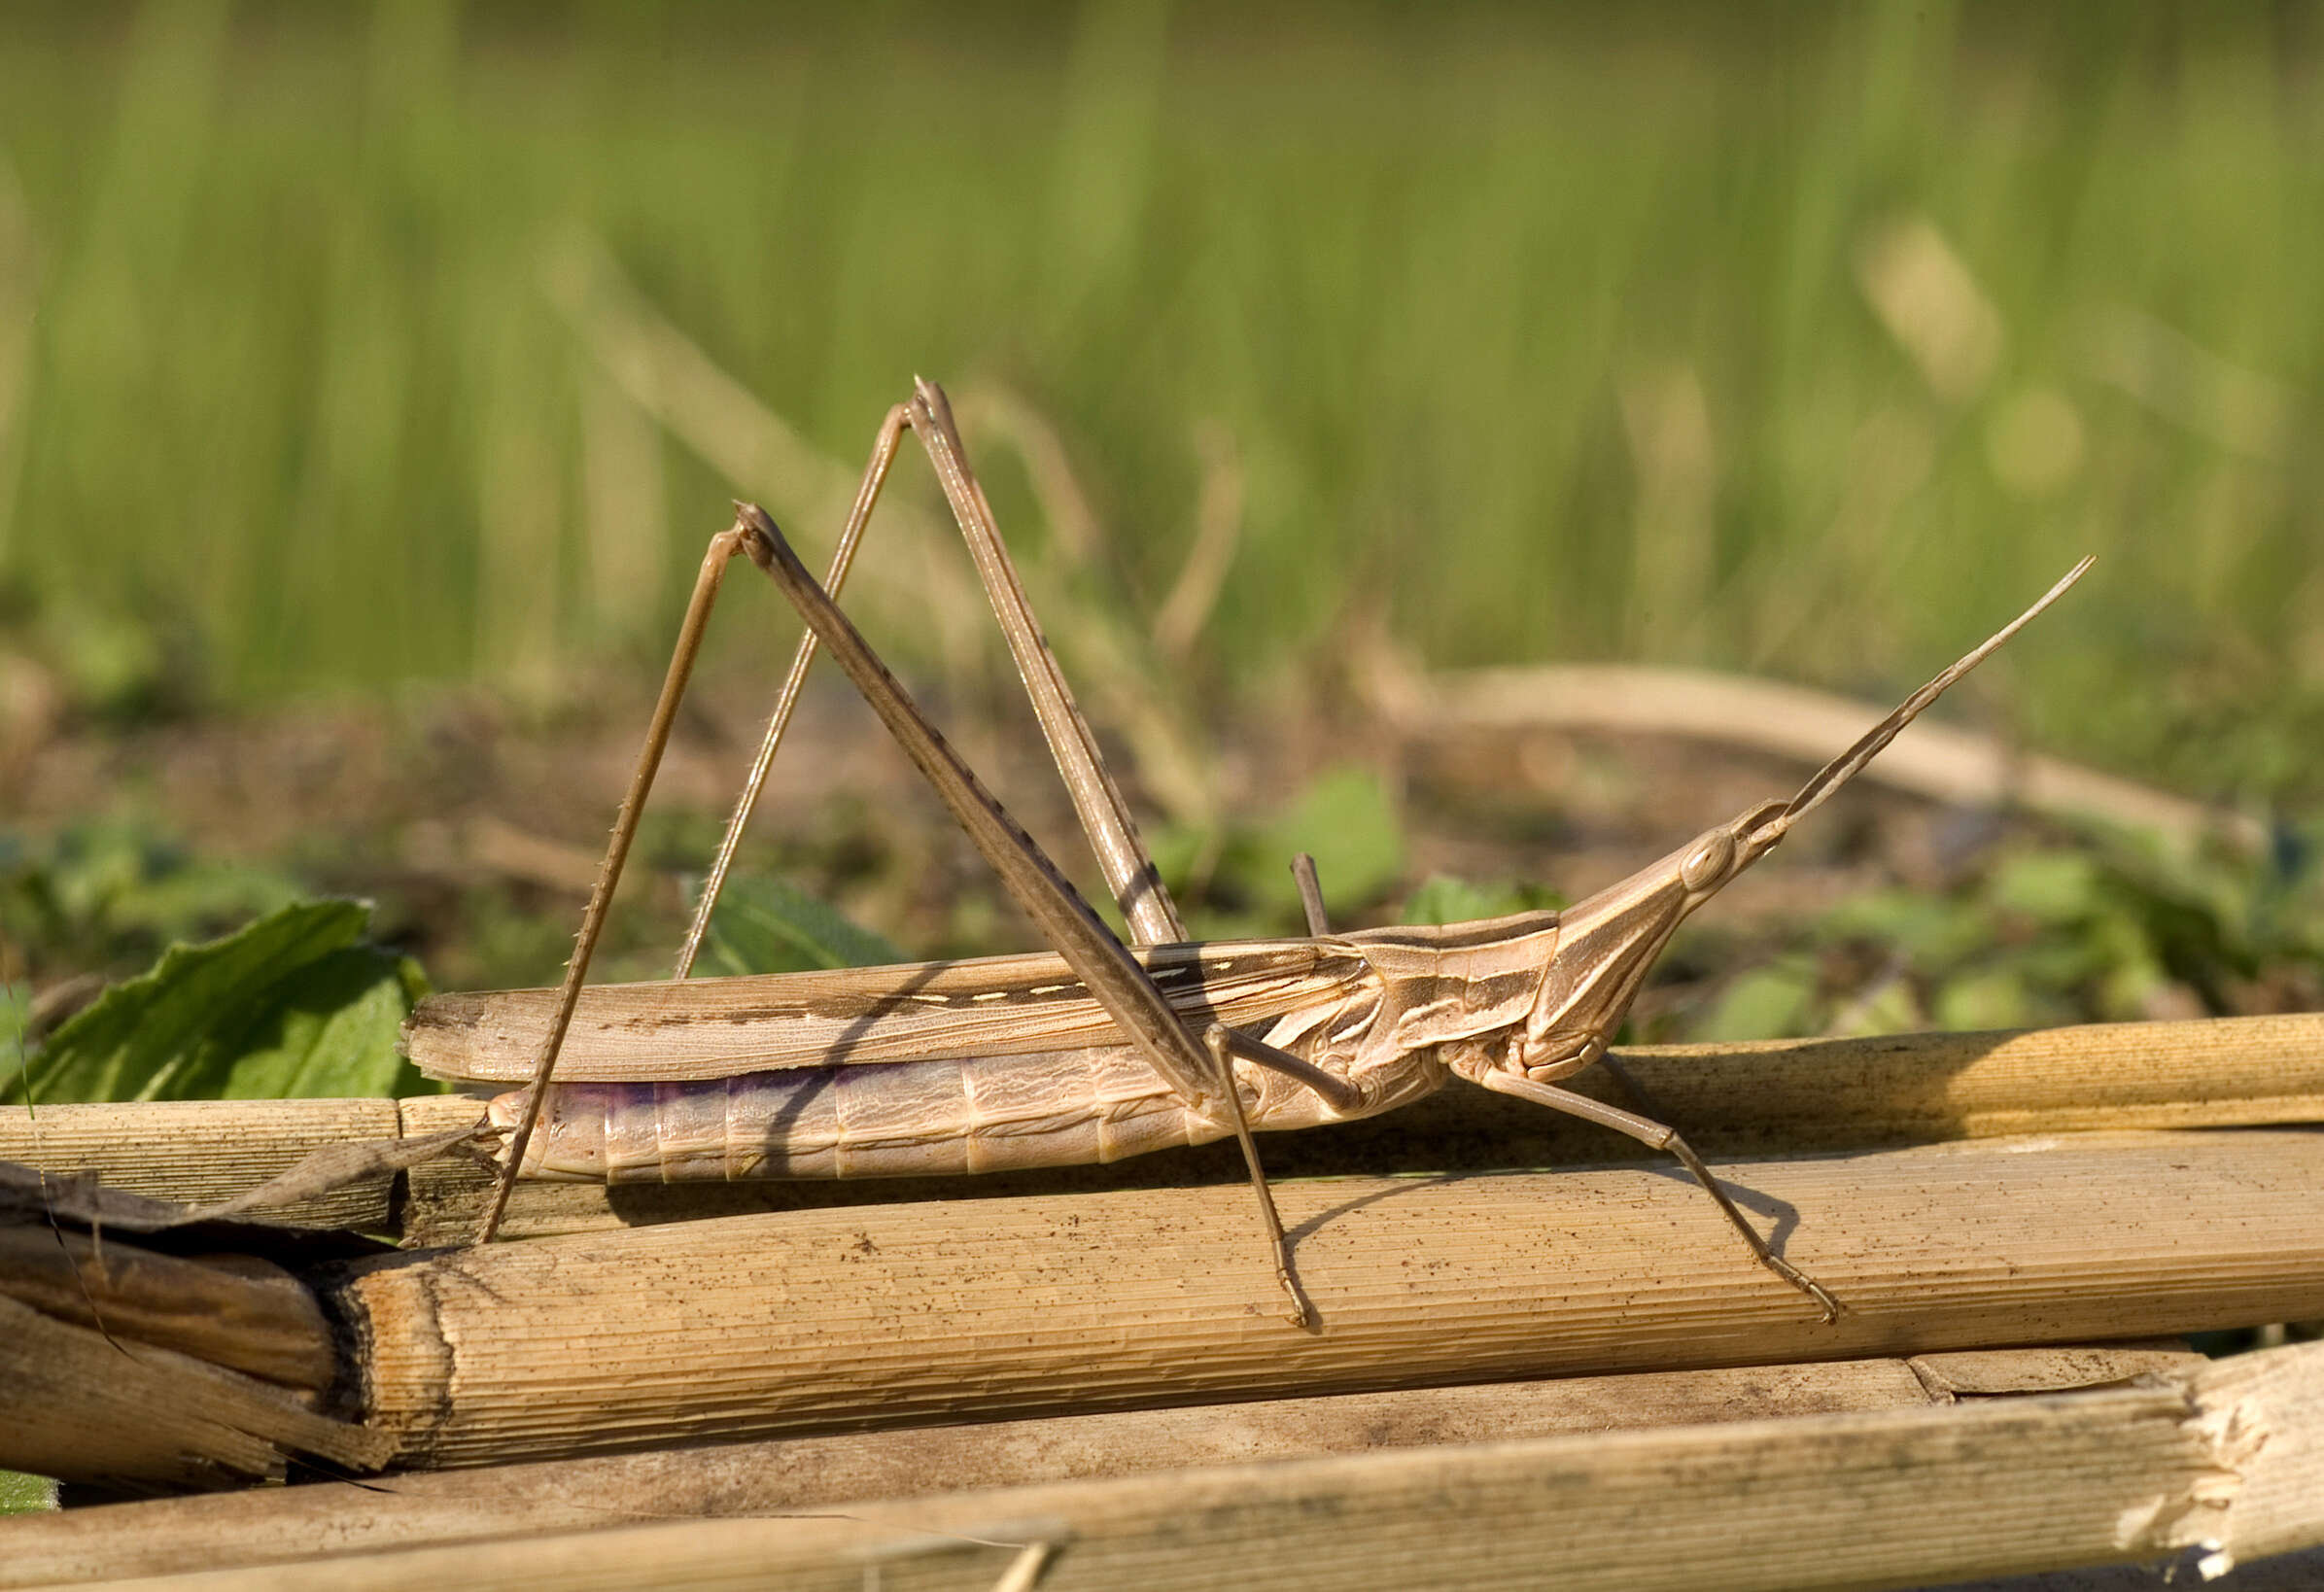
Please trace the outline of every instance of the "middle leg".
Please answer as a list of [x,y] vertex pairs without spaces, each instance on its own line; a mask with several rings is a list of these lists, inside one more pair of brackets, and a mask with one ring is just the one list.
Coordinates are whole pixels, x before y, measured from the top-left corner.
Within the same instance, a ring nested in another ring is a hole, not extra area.
[[1478,1081],[1486,1088],[1614,1129],[1649,1147],[1673,1154],[1714,1200],[1722,1214],[1749,1245],[1759,1263],[1815,1301],[1827,1325],[1837,1321],[1840,1305],[1830,1293],[1774,1251],[1748,1221],[1692,1148],[1671,1126],[1564,1089],[1499,1071],[1485,1073]]

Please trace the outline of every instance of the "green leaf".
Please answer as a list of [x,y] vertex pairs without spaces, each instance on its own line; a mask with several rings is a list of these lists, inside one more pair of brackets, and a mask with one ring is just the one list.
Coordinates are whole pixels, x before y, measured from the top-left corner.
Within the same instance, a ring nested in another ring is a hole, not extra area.
[[35,962],[77,968],[146,961],[170,942],[207,937],[295,903],[305,894],[290,878],[263,868],[193,858],[144,820],[119,817],[82,819],[39,841],[0,832],[0,937],[11,937]]
[[2099,1016],[2105,1020],[2121,1021],[2140,1021],[2147,1016],[2150,1003],[2172,984],[2166,969],[2153,961],[2128,961],[2111,969],[2099,981],[2094,1002]]
[[1442,874],[1431,875],[1406,898],[1401,919],[1405,924],[1449,924],[1502,917],[1522,912],[1561,908],[1569,904],[1566,897],[1544,886],[1510,881],[1476,883]]
[[1196,938],[1261,936],[1285,932],[1300,917],[1300,899],[1290,863],[1302,850],[1314,857],[1328,913],[1340,923],[1392,890],[1402,879],[1405,861],[1405,837],[1395,801],[1376,773],[1345,765],[1321,775],[1288,805],[1259,824],[1201,829],[1157,824],[1147,838],[1160,874],[1189,908],[1189,925]]
[[275,912],[299,901],[302,892],[295,883],[279,875],[242,865],[192,860],[128,886],[108,904],[107,917],[114,932],[145,930],[160,938]]
[[1375,899],[1396,885],[1405,868],[1405,839],[1396,805],[1379,775],[1368,769],[1344,765],[1325,773],[1257,836],[1262,851],[1273,853],[1277,870],[1288,883],[1290,857],[1302,850],[1313,855],[1328,899],[1353,906]]
[[187,1087],[220,1098],[392,1096],[419,1091],[422,1080],[397,1051],[396,1036],[414,1004],[427,993],[427,983],[415,961],[364,944],[322,956],[281,979],[224,1065],[215,1065],[208,1080],[189,1075]]
[[1856,1037],[1909,1032],[1928,1026],[1910,981],[1897,977],[1888,981],[1869,995],[1851,998],[1821,1030],[1832,1037]]
[[48,1478],[0,1470],[0,1516],[54,1510],[57,1506],[55,1482]]
[[1825,944],[1851,940],[1868,941],[1901,953],[1917,968],[1937,968],[1956,962],[1989,945],[1994,934],[1991,917],[1976,908],[1922,892],[1898,888],[1874,890],[1843,902],[1824,915],[1816,927],[1817,937]]
[[31,987],[25,985],[0,984],[0,1099],[9,1098],[11,1090],[20,1094],[25,1079],[27,1058],[24,1037],[31,1018]]
[[907,961],[908,955],[884,937],[855,923],[836,909],[778,878],[728,879],[709,927],[705,948],[713,971],[731,975],[759,974],[889,964]]
[[1729,984],[1695,1032],[1703,1040],[1746,1040],[1784,1037],[1799,1033],[1807,1021],[1817,986],[1814,969],[1805,962],[1788,959],[1742,975]]
[[[151,972],[116,986],[58,1029],[31,1058],[35,1098],[59,1101],[374,1094],[408,1091],[425,1087],[396,1051],[399,1025],[426,985],[413,963],[361,941],[370,909],[358,901],[318,901],[287,907],[236,934],[199,946],[172,946]],[[21,1076],[0,1080],[0,1099],[21,1100]]]
[[1989,900],[1996,907],[2047,924],[2066,924],[2084,919],[2101,911],[2101,872],[2096,859],[2083,852],[2059,850],[2021,853],[2008,859],[1995,874],[1988,889]]
[[1966,973],[1948,982],[1934,1000],[1934,1015],[1940,1028],[1960,1031],[2018,1028],[2035,1024],[2036,1003],[2022,972],[2012,966]]

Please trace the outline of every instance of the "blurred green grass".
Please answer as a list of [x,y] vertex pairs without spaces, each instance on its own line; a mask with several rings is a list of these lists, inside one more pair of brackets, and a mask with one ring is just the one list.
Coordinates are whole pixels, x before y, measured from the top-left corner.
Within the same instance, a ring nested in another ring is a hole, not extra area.
[[[1055,426],[1095,501],[1130,609],[1158,606],[1192,536],[1202,423],[1224,426],[1243,468],[1244,536],[1188,683],[1226,693],[1318,647],[1370,608],[1436,664],[1614,656],[1755,669],[1889,695],[2093,550],[2103,562],[2070,607],[1995,666],[2018,728],[2041,744],[2202,793],[2300,801],[2324,781],[2324,522],[2312,397],[2324,368],[2324,28],[2312,8],[1863,6],[1274,11],[1152,5],[875,8],[268,6],[161,3],[0,12],[0,570],[19,630],[97,701],[176,693],[230,702],[430,677],[538,682],[593,657],[655,653],[734,483],[637,421],[549,298],[546,263],[574,237],[598,238],[649,302],[825,453],[852,463],[912,373],[1008,384]],[[1020,475],[991,482],[1012,535],[1045,534]]]

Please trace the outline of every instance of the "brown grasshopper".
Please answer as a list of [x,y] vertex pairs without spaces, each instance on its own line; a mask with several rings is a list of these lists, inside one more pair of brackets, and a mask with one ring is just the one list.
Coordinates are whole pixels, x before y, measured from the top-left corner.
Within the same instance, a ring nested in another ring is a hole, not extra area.
[[[1599,1059],[1675,928],[1847,782],[1936,697],[2056,600],[2090,567],[2086,558],[2020,617],[1934,677],[1786,800],[1762,802],[1574,907],[1454,925],[1331,933],[1310,866],[1301,873],[1307,938],[1191,944],[1027,603],[938,388],[923,381],[882,426],[827,581],[840,588],[906,428],[929,453],[1135,947],[1126,949],[938,734],[764,512],[746,503],[711,542],[611,842],[559,989],[435,997],[408,1024],[408,1054],[434,1077],[526,1084],[491,1107],[509,1139],[479,1241],[491,1239],[517,1175],[610,1180],[925,1175],[1095,1162],[1233,1135],[1247,1162],[1275,1270],[1297,1324],[1309,1321],[1250,1130],[1301,1127],[1386,1112],[1459,1079],[1606,1125],[1678,1158],[1763,1263],[1835,1319],[1833,1296],[1771,1250],[1685,1141],[1671,1127],[1559,1086]],[[693,955],[818,642],[827,647],[1052,946],[1052,953],[765,977],[686,981]],[[704,893],[673,982],[582,988],[587,967],[724,571],[740,553],[771,576],[809,625]]]

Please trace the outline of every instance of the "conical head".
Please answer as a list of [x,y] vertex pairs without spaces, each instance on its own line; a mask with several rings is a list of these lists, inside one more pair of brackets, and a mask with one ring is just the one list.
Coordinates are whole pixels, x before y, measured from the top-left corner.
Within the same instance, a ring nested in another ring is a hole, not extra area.
[[1790,800],[1760,803],[1626,879],[1562,912],[1556,952],[1527,1023],[1524,1063],[1543,1079],[1580,1069],[1596,1059],[1620,1023],[1646,976],[1679,923],[1780,842],[1793,824],[1828,800],[1940,695],[2059,599],[2095,562],[2086,557],[2015,620],[1932,678],[1808,780]]

